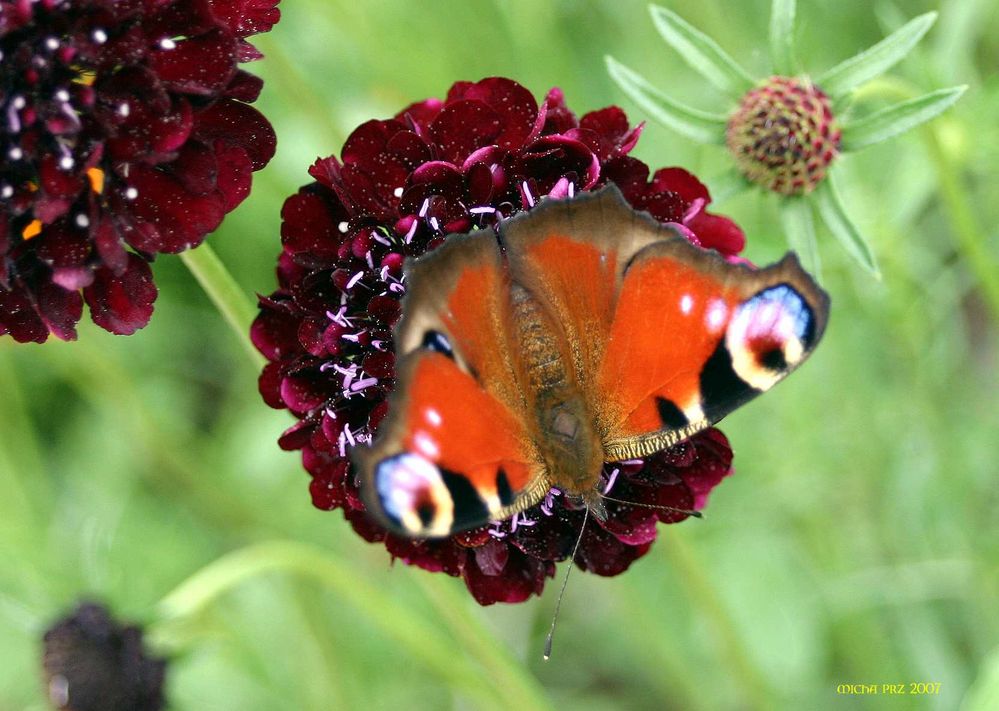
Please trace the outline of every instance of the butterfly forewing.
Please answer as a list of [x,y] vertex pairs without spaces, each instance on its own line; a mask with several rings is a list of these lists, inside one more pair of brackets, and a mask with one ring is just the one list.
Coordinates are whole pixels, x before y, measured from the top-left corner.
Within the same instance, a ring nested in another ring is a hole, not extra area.
[[536,503],[548,489],[526,423],[522,397],[512,371],[507,333],[509,283],[494,234],[486,232],[453,238],[439,249],[406,266],[407,294],[403,302],[403,317],[396,331],[398,378],[387,416],[379,428],[379,437],[371,450],[358,452],[364,496],[368,507],[389,528],[414,537],[442,536],[511,515]]

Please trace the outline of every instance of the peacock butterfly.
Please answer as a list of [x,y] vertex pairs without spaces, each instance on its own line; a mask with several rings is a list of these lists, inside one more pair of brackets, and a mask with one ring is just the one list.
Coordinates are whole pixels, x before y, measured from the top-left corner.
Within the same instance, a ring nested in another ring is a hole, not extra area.
[[762,270],[727,262],[720,254],[693,245],[672,229],[631,208],[614,185],[601,190],[543,204],[500,224],[497,230],[450,236],[440,248],[405,265],[407,292],[395,334],[398,380],[373,446],[355,449],[363,496],[369,511],[391,530],[412,537],[439,537],[509,517],[538,503],[553,485],[600,517],[605,513],[598,487],[603,462],[643,457],[667,448],[712,425],[740,405],[772,387],[805,360],[820,340],[828,317],[829,299],[791,253]]

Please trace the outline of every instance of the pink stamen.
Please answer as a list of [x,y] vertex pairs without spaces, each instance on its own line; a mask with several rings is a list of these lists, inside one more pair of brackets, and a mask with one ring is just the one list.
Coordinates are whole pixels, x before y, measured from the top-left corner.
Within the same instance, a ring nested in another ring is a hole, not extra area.
[[347,309],[346,305],[342,305],[336,314],[328,310],[326,312],[327,317],[332,321],[343,327],[349,327],[353,325],[352,320],[345,315]]
[[610,492],[616,481],[620,472],[620,468],[614,468],[611,472],[609,476],[607,484],[605,486],[603,493],[606,494]]
[[705,198],[696,198],[689,206],[682,219],[683,223],[685,224],[696,216],[702,211],[706,204]]
[[528,518],[522,513],[516,513],[510,520],[510,529],[511,533],[515,532],[519,526],[530,527],[536,525],[537,522]]
[[365,272],[361,271],[356,274],[347,282],[345,286],[344,291],[350,290],[356,283],[360,281]]
[[553,515],[554,500],[556,496],[560,495],[562,492],[553,486],[547,493],[540,507],[543,513],[547,516]]
[[532,194],[528,185],[527,181],[523,181],[522,185],[522,189],[524,197],[529,207],[534,207],[535,203],[535,200]]
[[367,332],[366,329],[354,334],[342,334],[341,337],[342,339],[356,343],[358,342],[361,335]]
[[377,378],[370,377],[368,378],[361,379],[352,384],[350,389],[354,392],[358,392],[366,388],[379,383]]
[[471,208],[469,211],[470,214],[488,214],[495,213],[496,209],[492,207],[488,206],[484,206],[480,207]]
[[412,240],[418,227],[418,222],[414,220],[411,226],[404,237],[404,243],[409,244]]

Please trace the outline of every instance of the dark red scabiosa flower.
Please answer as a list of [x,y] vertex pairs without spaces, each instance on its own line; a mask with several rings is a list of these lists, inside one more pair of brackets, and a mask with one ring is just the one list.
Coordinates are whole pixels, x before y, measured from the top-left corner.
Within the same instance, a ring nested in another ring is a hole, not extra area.
[[158,253],[176,253],[198,245],[249,192],[252,172],[264,166],[273,154],[276,140],[268,122],[251,106],[263,83],[238,66],[261,56],[245,38],[268,30],[278,19],[277,0],[0,0],[0,332],[22,342],[44,342],[50,333],[72,340],[86,300],[95,323],[116,334],[130,334],[149,322],[157,292],[148,263]]
[[[370,441],[387,410],[386,398],[394,386],[393,326],[400,316],[403,260],[439,247],[447,235],[490,226],[549,197],[564,197],[615,182],[632,205],[676,226],[694,243],[734,258],[744,245],[743,232],[729,219],[706,212],[710,194],[694,176],[677,167],[651,173],[645,163],[628,156],[643,127],[631,127],[621,109],[612,107],[577,117],[566,107],[561,91],[553,89],[540,106],[527,90],[509,79],[491,78],[475,83],[456,83],[444,100],[430,99],[407,107],[392,119],[368,121],[350,134],[339,157],[320,158],[309,171],[314,180],[284,203],[278,291],[260,299],[260,313],[252,328],[253,342],[269,361],[260,378],[261,394],[272,407],[289,409],[299,420],[278,440],[283,449],[301,450],[315,507],[342,510],[356,532],[369,541],[383,542],[394,558],[431,570],[462,577],[479,603],[515,602],[540,593],[556,562],[570,557],[585,511],[574,509],[556,489],[539,505],[507,521],[440,540],[409,540],[390,534],[366,517],[348,454],[353,445]],[[606,476],[616,498],[678,508],[701,508],[710,489],[730,472],[732,453],[724,436],[714,428],[648,460],[607,465]],[[604,576],[618,574],[649,549],[659,521],[672,522],[684,517],[673,512],[609,503],[607,522],[589,522],[576,559],[578,566]]]
[[125,626],[113,619],[105,607],[90,602],[78,606],[72,614],[56,622],[45,634],[43,640],[44,647],[42,663],[48,696],[53,706],[61,711],[159,711],[164,705],[163,687],[167,662],[148,655],[144,647],[142,630],[134,626]]

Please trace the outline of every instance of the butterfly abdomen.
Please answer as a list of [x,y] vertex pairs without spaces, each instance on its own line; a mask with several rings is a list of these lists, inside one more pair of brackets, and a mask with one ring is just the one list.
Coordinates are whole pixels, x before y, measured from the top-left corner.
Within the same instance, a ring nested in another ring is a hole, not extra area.
[[534,436],[552,482],[569,494],[581,494],[591,491],[598,479],[603,462],[603,449],[594,427],[594,418],[588,407],[576,377],[564,332],[556,319],[524,288],[514,283],[511,289],[511,310],[515,343],[522,355],[518,376],[522,382],[522,391],[529,396],[528,409],[534,413]]

